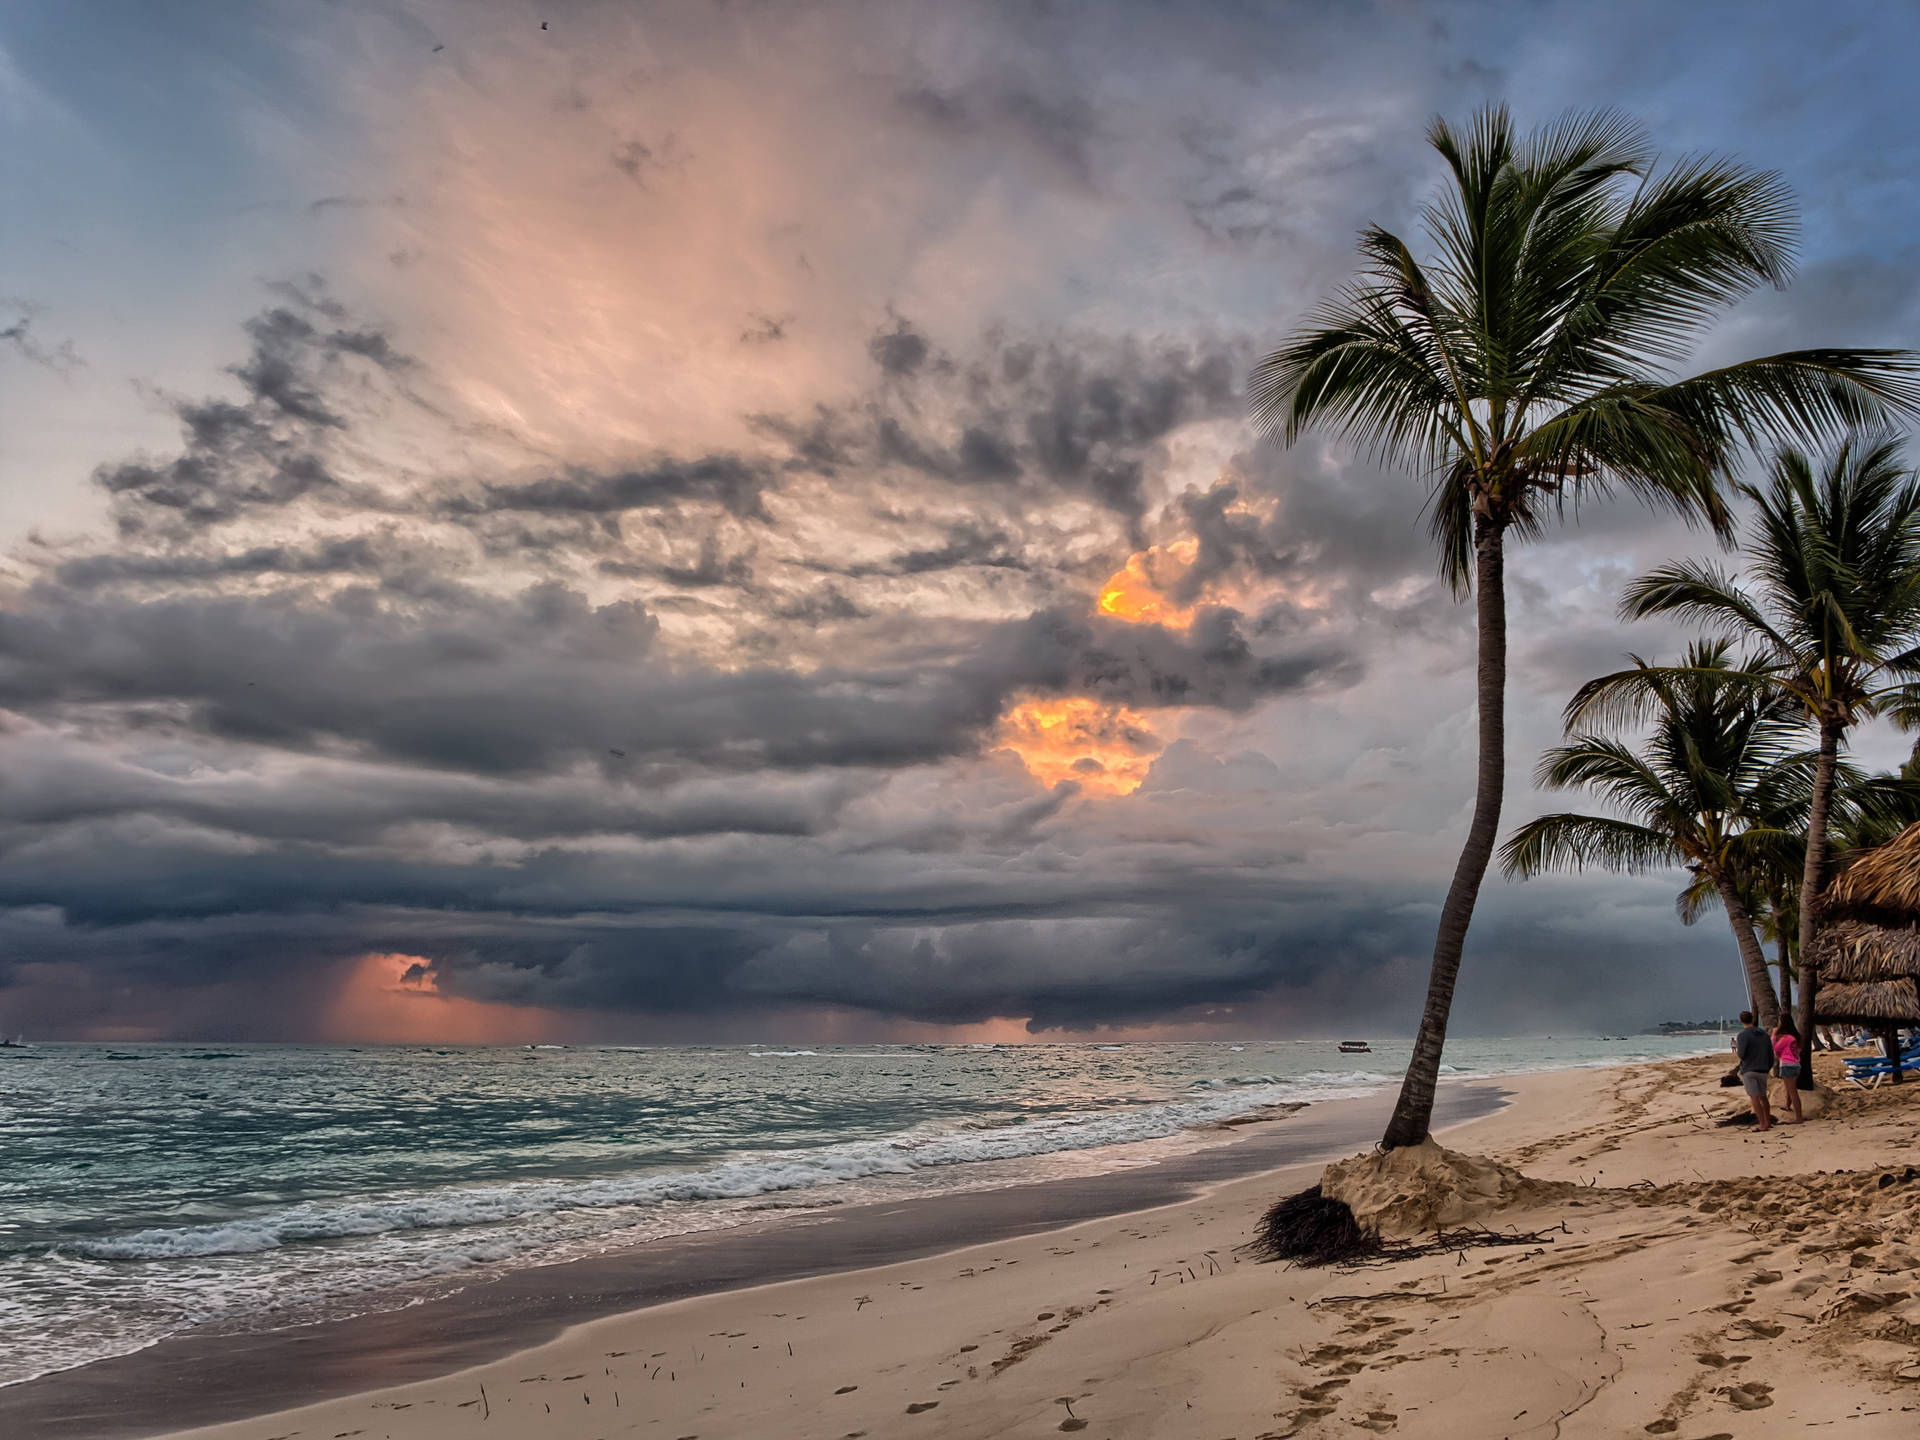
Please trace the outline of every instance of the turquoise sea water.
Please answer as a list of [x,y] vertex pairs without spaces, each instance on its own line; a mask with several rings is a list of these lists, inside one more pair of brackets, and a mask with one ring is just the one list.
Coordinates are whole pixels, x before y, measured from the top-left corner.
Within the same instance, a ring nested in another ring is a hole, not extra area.
[[[1271,1104],[1363,1094],[1397,1083],[1407,1044],[1379,1043],[1371,1056],[1341,1056],[1331,1041],[1138,1045],[580,1048],[574,1049],[46,1045],[0,1052],[0,1385],[141,1347],[194,1326],[271,1326],[392,1304],[472,1275],[475,1267],[549,1263],[679,1233],[752,1223],[856,1200],[983,1187],[1151,1162],[1169,1152],[1227,1141],[1215,1122]],[[1450,1074],[1494,1075],[1718,1049],[1714,1038],[1601,1040],[1565,1037],[1451,1042]]]

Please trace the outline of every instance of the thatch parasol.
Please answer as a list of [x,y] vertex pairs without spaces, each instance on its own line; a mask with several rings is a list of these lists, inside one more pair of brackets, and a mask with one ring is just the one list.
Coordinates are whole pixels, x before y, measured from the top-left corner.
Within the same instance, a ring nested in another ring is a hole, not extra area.
[[1823,983],[1877,982],[1920,975],[1920,928],[1909,926],[1891,927],[1855,919],[1844,919],[1828,923],[1815,935],[1809,956],[1818,967]]
[[1815,1001],[1815,1022],[1821,1024],[1860,1024],[1880,1028],[1890,1025],[1920,1025],[1920,991],[1910,976],[1877,981],[1823,984],[1817,989]]
[[1829,882],[1822,896],[1822,908],[1829,922],[1850,919],[1893,925],[1913,925],[1920,922],[1920,822],[1907,827],[1891,840],[1862,853]]

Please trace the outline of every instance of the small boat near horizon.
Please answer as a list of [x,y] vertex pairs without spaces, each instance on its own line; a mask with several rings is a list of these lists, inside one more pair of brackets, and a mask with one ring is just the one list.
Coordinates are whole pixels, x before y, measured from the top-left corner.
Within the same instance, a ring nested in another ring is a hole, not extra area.
[[19,1049],[32,1048],[29,1042],[25,1042],[24,1035],[16,1035],[10,1038],[0,1034],[0,1048],[15,1048]]
[[1372,1054],[1370,1044],[1363,1040],[1347,1040],[1339,1043],[1338,1049],[1340,1054]]

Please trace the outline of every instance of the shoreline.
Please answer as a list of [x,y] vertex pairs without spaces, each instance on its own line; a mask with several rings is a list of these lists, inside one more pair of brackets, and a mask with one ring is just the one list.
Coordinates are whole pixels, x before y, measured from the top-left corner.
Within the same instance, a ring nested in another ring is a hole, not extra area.
[[[138,1414],[122,1433],[192,1434],[193,1440],[470,1440],[476,1433],[572,1440],[853,1440],[983,1440],[1086,1431],[1085,1440],[1351,1440],[1356,1431],[1418,1439],[1616,1440],[1629,1435],[1772,1440],[1830,1426],[1857,1440],[1909,1440],[1920,1415],[1920,1254],[1920,1086],[1825,1089],[1808,1098],[1809,1122],[1760,1133],[1721,1122],[1746,1109],[1717,1084],[1725,1063],[1716,1053],[1605,1072],[1574,1070],[1520,1076],[1500,1108],[1451,1131],[1446,1144],[1524,1172],[1455,1192],[1449,1224],[1487,1227],[1444,1246],[1417,1246],[1322,1270],[1258,1264],[1239,1252],[1267,1204],[1320,1178],[1320,1159],[1195,1185],[1193,1198],[954,1249],[954,1233],[919,1258],[671,1300],[574,1324],[544,1342],[450,1373],[194,1430],[163,1394],[121,1396]],[[1419,1180],[1392,1203],[1431,1203]],[[1817,1057],[1821,1080],[1838,1082],[1838,1061]]]
[[[409,1306],[264,1330],[182,1333],[142,1349],[0,1387],[0,1430],[56,1440],[126,1440],[243,1420],[374,1390],[429,1381],[536,1348],[584,1324],[719,1294],[737,1294],[775,1284],[865,1271],[1194,1201],[1226,1183],[1259,1178],[1345,1155],[1372,1142],[1392,1105],[1392,1091],[1327,1100],[1239,1130],[1235,1139],[1140,1166],[1082,1176],[852,1205],[746,1226],[674,1236],[584,1259],[476,1275],[461,1290]],[[1486,1119],[1510,1103],[1513,1083],[1576,1069],[1444,1082],[1436,1106],[1436,1131]],[[168,1416],[159,1426],[136,1412]]]

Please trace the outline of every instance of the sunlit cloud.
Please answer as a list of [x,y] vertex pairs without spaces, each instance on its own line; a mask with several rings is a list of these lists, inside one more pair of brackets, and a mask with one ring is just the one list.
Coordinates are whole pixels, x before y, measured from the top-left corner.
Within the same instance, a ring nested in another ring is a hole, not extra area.
[[1188,538],[1134,553],[1102,586],[1098,600],[1100,611],[1131,622],[1185,628],[1192,623],[1195,611],[1194,605],[1179,606],[1168,599],[1166,593],[1193,564],[1198,556],[1198,540]]
[[1141,785],[1163,745],[1142,716],[1129,708],[1080,697],[1033,699],[1016,704],[1002,719],[996,737],[999,747],[1013,752],[1036,780],[1049,787],[1074,780],[1087,792],[1120,796],[1129,795]]

